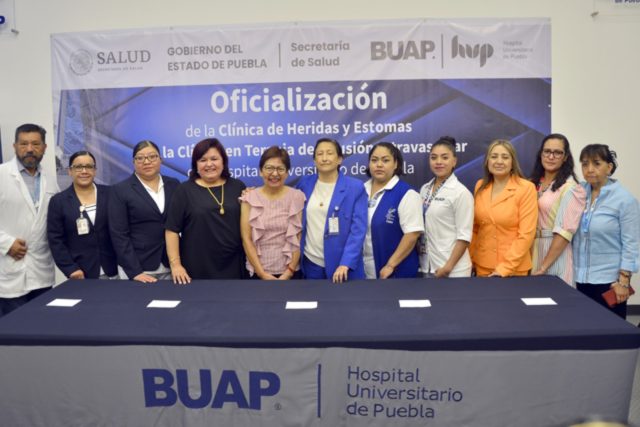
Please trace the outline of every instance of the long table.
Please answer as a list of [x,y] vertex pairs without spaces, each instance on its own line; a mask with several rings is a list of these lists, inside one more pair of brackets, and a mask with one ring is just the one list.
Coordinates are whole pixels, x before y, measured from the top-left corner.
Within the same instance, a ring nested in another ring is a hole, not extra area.
[[[639,331],[552,276],[514,278],[364,281],[334,284],[324,281],[196,281],[186,286],[165,282],[148,284],[126,281],[67,281],[0,320],[0,412],[5,425],[174,425],[451,426],[557,426],[593,414],[624,420],[627,416],[640,339]],[[176,308],[148,308],[150,302],[180,301]],[[81,300],[72,307],[49,306],[53,300]]]

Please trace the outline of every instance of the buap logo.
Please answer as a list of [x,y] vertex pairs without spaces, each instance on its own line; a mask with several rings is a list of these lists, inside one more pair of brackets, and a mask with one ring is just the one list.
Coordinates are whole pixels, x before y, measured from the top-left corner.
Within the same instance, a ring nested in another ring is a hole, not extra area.
[[428,54],[434,51],[436,46],[434,42],[430,40],[409,40],[405,41],[370,41],[371,60],[401,60],[418,59],[422,60],[426,59]]
[[198,373],[199,381],[190,383],[187,369],[177,369],[174,376],[173,372],[163,369],[142,369],[145,403],[145,407],[163,407],[174,406],[179,400],[186,408],[197,409],[206,407],[215,408],[221,408],[226,404],[232,404],[241,409],[262,410],[262,398],[276,395],[280,390],[280,379],[278,375],[272,372],[252,371],[248,372],[248,390],[241,383],[235,370],[223,370],[220,374],[216,386],[212,370],[200,369]]
[[487,43],[483,44],[474,44],[476,45],[463,44],[458,41],[458,35],[452,38],[452,60],[458,56],[471,59],[479,58],[480,67],[484,66],[489,58],[493,55],[494,49],[492,45]]

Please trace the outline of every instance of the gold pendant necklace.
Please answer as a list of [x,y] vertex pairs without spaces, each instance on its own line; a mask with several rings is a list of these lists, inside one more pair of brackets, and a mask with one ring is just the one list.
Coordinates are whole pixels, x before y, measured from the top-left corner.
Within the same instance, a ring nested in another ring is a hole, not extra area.
[[206,187],[212,197],[219,206],[220,208],[220,212],[219,210],[220,215],[224,215],[225,211],[223,206],[224,200],[224,184],[222,185],[221,194],[221,201],[218,200],[216,196],[212,192],[210,187]]

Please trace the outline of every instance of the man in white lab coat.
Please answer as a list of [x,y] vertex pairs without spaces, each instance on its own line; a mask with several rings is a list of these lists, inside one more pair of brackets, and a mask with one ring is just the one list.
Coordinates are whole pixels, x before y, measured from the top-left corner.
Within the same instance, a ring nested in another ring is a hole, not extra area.
[[46,227],[47,223],[46,218],[50,198],[59,190],[56,181],[53,177],[45,177],[40,164],[46,149],[45,136],[46,132],[42,127],[32,124],[26,124],[17,128],[14,145],[15,157],[0,166],[0,316],[4,315],[46,291],[54,285],[55,277],[54,262],[47,242]]

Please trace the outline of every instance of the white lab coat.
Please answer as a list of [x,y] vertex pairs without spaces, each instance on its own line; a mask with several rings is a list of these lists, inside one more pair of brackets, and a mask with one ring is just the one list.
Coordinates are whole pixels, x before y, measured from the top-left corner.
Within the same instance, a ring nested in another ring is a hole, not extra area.
[[[50,198],[59,191],[56,180],[51,177],[47,178],[43,172],[41,176],[39,206],[37,210],[32,200],[30,193],[19,171],[19,163],[16,157],[0,165],[0,298],[14,298],[22,296],[33,290],[55,285],[55,265],[47,241],[47,213]],[[25,240],[27,244],[27,252],[24,258],[18,261],[6,254],[17,237]]]

